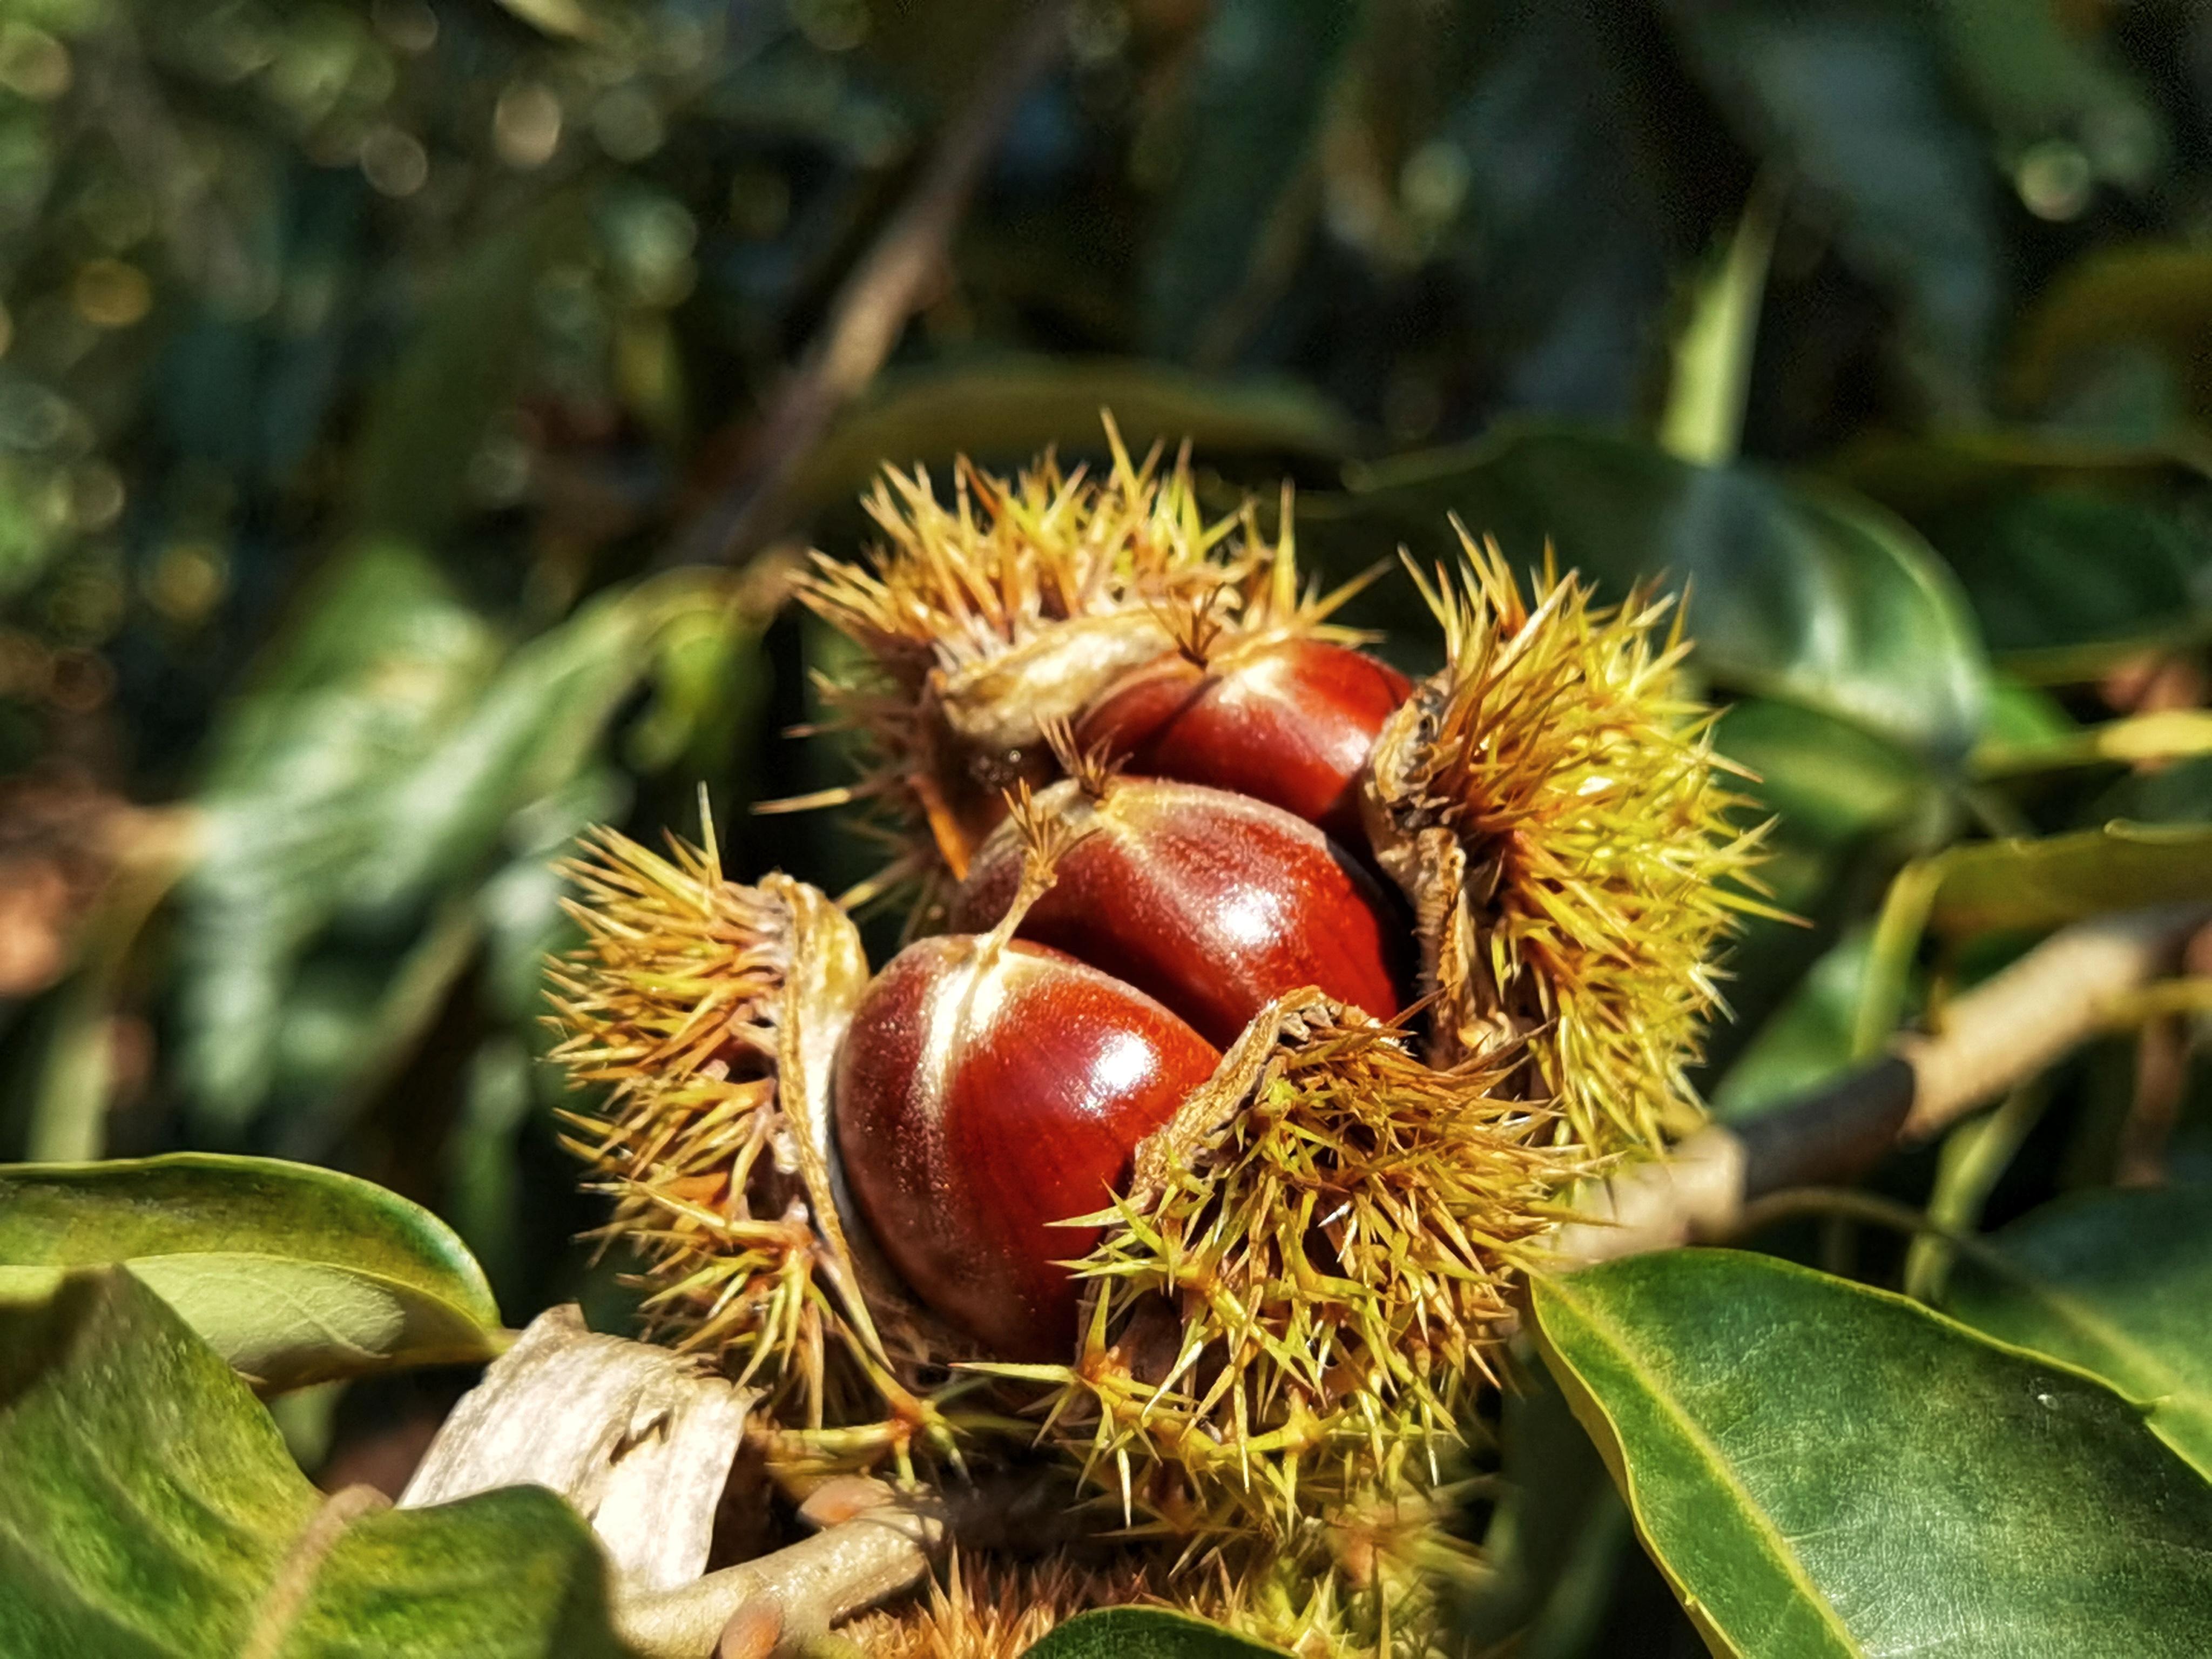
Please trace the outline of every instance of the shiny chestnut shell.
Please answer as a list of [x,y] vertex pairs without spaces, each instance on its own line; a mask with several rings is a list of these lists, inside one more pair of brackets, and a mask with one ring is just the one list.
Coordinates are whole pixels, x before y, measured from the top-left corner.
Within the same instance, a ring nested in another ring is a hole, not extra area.
[[[1309,986],[1383,1019],[1404,1006],[1411,935],[1377,881],[1315,825],[1250,796],[1164,779],[1116,778],[1095,794],[1078,780],[1057,784],[1036,798],[1037,817],[1058,819],[1075,838],[1056,862],[1054,881],[1018,922],[1019,937],[1055,947],[1158,998],[1216,1046],[1225,1048],[1263,1007],[1281,994]],[[983,845],[953,902],[950,924],[961,932],[985,932],[1004,917],[1019,889],[1025,846],[1018,824],[1007,823]]]
[[1133,774],[1168,777],[1240,793],[1274,805],[1321,827],[1346,848],[1364,848],[1358,786],[1376,733],[1410,693],[1410,683],[1397,671],[1361,652],[1320,640],[1297,637],[1227,652],[1203,664],[1183,653],[1168,653],[1123,673],[1091,701],[1074,728],[1078,744],[1087,750],[1103,745]]
[[1018,941],[997,947],[974,937],[943,936],[915,942],[887,965],[866,991],[836,1066],[833,1115],[845,1177],[884,1255],[921,1301],[1005,1358],[1065,1361],[1077,1336],[1078,1287],[1059,1262],[1085,1255],[1099,1231],[1053,1224],[1106,1208],[1128,1180],[1134,1148],[1212,1074],[1220,1055],[1184,1022],[1142,992],[1051,950]]

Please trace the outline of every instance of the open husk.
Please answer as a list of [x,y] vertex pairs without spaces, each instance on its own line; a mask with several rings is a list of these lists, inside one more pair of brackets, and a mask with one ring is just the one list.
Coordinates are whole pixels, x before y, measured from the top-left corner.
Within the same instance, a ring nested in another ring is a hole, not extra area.
[[1508,1314],[1509,1279],[1553,1216],[1552,1194],[1589,1167],[1579,1149],[1549,1145],[1547,1112],[1489,1092],[1502,1067],[1494,1060],[1438,1073],[1413,1056],[1404,1034],[1307,990],[1280,1000],[1258,1018],[1173,1121],[1139,1146],[1132,1187],[1110,1212],[1086,1219],[1108,1231],[1077,1272],[1091,1281],[1079,1353],[1069,1367],[994,1367],[1052,1389],[1044,1437],[1081,1459],[1089,1479],[1118,1495],[1128,1522],[1190,1538],[1252,1530],[1288,1541],[1307,1522],[1376,1494],[1433,1482],[1456,1446],[1458,1412]]
[[819,555],[797,591],[802,603],[866,653],[858,680],[818,685],[836,728],[857,734],[863,777],[853,786],[775,805],[782,810],[860,802],[895,853],[887,868],[842,898],[855,907],[886,893],[907,894],[925,921],[948,881],[963,878],[970,854],[1005,814],[1004,796],[1023,782],[1039,787],[1059,775],[1045,732],[1072,719],[1115,676],[1170,652],[1204,653],[1297,634],[1350,641],[1361,637],[1325,622],[1351,589],[1324,595],[1299,593],[1286,490],[1278,538],[1264,539],[1251,509],[1208,522],[1198,505],[1186,456],[1164,471],[1159,450],[1135,464],[1108,421],[1114,465],[1103,477],[1063,472],[1050,458],[1010,482],[959,461],[950,507],[938,501],[926,473],[887,473],[866,503],[885,538],[858,564]]
[[1739,912],[1771,913],[1750,876],[1764,830],[1739,823],[1745,802],[1727,787],[1730,769],[1711,748],[1712,713],[1686,690],[1680,670],[1687,648],[1670,601],[1641,588],[1618,605],[1599,606],[1589,583],[1546,565],[1527,597],[1495,544],[1477,544],[1461,530],[1466,565],[1423,590],[1447,635],[1447,665],[1418,687],[1376,743],[1364,808],[1376,856],[1414,904],[1423,956],[1423,991],[1431,996],[1430,1057],[1441,1066],[1517,1054],[1506,1091],[1556,1105],[1555,1135],[1601,1152],[1659,1146],[1702,1116],[1686,1073],[1699,1056],[1704,1020],[1721,1005],[1712,958]]
[[832,1067],[868,974],[858,930],[819,890],[775,872],[750,887],[724,879],[709,823],[703,848],[673,839],[666,859],[607,829],[595,832],[585,856],[563,866],[582,896],[568,906],[586,940],[551,969],[552,1024],[563,1036],[553,1054],[576,1086],[605,1090],[596,1110],[567,1113],[574,1148],[597,1168],[616,1207],[605,1235],[623,1240],[647,1261],[648,1335],[720,1357],[738,1380],[765,1390],[764,1414],[802,1430],[872,1433],[901,1462],[914,1435],[943,1433],[933,1411],[906,1382],[939,1356],[945,1338],[882,1263],[842,1189],[829,1120]]

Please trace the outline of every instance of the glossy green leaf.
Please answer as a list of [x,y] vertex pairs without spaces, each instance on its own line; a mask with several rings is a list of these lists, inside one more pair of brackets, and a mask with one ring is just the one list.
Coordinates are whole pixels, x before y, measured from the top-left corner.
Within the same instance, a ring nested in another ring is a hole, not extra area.
[[1316,535],[1363,540],[1380,556],[1401,538],[1423,559],[1456,556],[1446,515],[1455,513],[1474,535],[1493,534],[1517,564],[1538,562],[1548,539],[1565,566],[1577,567],[1616,594],[1638,580],[1661,576],[1690,588],[1689,626],[1704,672],[1736,689],[1779,696],[1928,750],[1961,753],[1978,729],[1986,665],[1972,623],[1949,575],[1912,531],[1869,504],[1839,493],[1804,491],[1754,467],[1692,467],[1648,445],[1589,430],[1516,426],[1475,446],[1354,470],[1348,501],[1300,505]]
[[1217,1625],[1166,1609],[1130,1607],[1093,1610],[1066,1621],[1026,1650],[1023,1659],[1275,1659],[1283,1650],[1239,1637]]
[[0,1165],[0,1293],[19,1298],[50,1286],[68,1269],[121,1263],[161,1295],[212,1347],[256,1383],[270,1390],[404,1365],[483,1361],[498,1351],[501,1319],[482,1272],[449,1228],[419,1206],[353,1176],[270,1159],[180,1152],[153,1158],[82,1164]]
[[844,506],[865,492],[884,467],[927,464],[939,470],[958,454],[999,465],[1024,465],[1048,446],[1076,454],[1097,451],[1105,443],[1100,413],[1109,410],[1126,442],[1139,454],[1157,441],[1174,447],[1188,439],[1198,456],[1292,455],[1337,459],[1352,451],[1358,436],[1346,416],[1315,393],[1293,383],[1235,380],[1206,376],[1161,364],[1107,358],[1085,362],[1012,354],[976,363],[887,375],[868,400],[842,419],[803,467],[793,487],[794,498],[817,508]]
[[2112,1190],[2073,1195],[2045,1206],[1984,1239],[1999,1260],[1992,1261],[1978,1252],[1961,1256],[1951,1268],[1944,1298],[1948,1311],[1996,1337],[2081,1366],[2149,1407],[2149,1424],[2168,1443],[2212,1480],[2212,1188],[2179,1186],[2154,1190]]
[[1963,1659],[2043,1654],[2172,1659],[2212,1650],[2212,1487],[2147,1429],[2140,1410],[2097,1381],[2039,1357],[1996,1346],[1913,1303],[1770,1258],[1694,1249],[1632,1258],[1534,1285],[1534,1316],[1547,1361],[1613,1468],[1647,1547],[1717,1651],[1759,1659],[1938,1651]]
[[1222,0],[1210,9],[1190,76],[1180,161],[1145,276],[1144,336],[1149,351],[1167,357],[1207,363],[1225,361],[1239,332],[1238,303],[1279,204],[1305,166],[1324,114],[1336,69],[1362,12],[1356,0]]
[[623,1651],[609,1629],[604,1561],[584,1521],[550,1492],[530,1487],[498,1492],[432,1510],[365,1511],[325,1504],[293,1465],[273,1423],[231,1370],[162,1302],[127,1272],[74,1273],[44,1302],[0,1301],[0,1652],[90,1659],[237,1659],[243,1655],[319,1659],[367,1654],[613,1659]]

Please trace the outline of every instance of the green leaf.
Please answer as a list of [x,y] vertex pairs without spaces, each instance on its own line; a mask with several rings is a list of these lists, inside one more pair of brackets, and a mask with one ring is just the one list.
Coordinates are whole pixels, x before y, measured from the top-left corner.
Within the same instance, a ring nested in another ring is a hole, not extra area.
[[2077,487],[2051,487],[2021,492],[1923,518],[1930,539],[1958,573],[1992,647],[2022,675],[2046,684],[2089,678],[2119,659],[2160,643],[2189,642],[2212,632],[2212,616],[2197,596],[2197,576],[2205,562],[2199,533],[2178,513],[2154,502],[2122,499]]
[[2154,107],[2095,33],[2053,0],[1940,0],[1934,11],[1949,46],[1949,61],[2013,161],[2035,143],[2071,148],[2098,179],[2139,190],[2165,159],[2167,140]]
[[2151,1428],[2201,1471],[2212,1479],[2212,1188],[2184,1186],[2153,1190],[2111,1190],[2069,1196],[2045,1206],[1984,1240],[2001,1260],[1963,1254],[1952,1268],[1944,1298],[1948,1311],[1994,1336],[2081,1366],[2148,1407]]
[[1162,1608],[1127,1607],[1093,1610],[1066,1621],[1026,1650],[1023,1659],[1276,1659],[1284,1650],[1240,1637],[1215,1624]]
[[1602,1462],[1575,1419],[1561,1392],[1538,1367],[1501,1394],[1498,1431],[1504,1490],[1483,1537],[1480,1577],[1455,1601],[1451,1632],[1473,1653],[1489,1653],[1521,1634],[1516,1654],[1556,1654],[1584,1649],[1605,1611],[1605,1585],[1627,1540],[1626,1520]]
[[[1655,27],[1642,16],[1523,1],[1485,9],[1478,70],[1435,139],[1409,157],[1399,191],[1416,232],[1434,217],[1438,263],[1451,276],[1485,357],[1494,356],[1503,404],[1595,420],[1627,420],[1641,410],[1655,367],[1650,346],[1662,321],[1682,210],[1651,157],[1648,70]],[[1385,79],[1370,93],[1376,139],[1388,153],[1410,89]],[[1431,55],[1449,61],[1457,20],[1445,12]],[[1401,31],[1395,17],[1377,33]]]
[[348,553],[325,574],[246,696],[227,714],[210,740],[214,760],[202,794],[204,856],[181,889],[186,918],[180,933],[181,1072],[207,1121],[225,1131],[241,1127],[269,1093],[297,959],[345,902],[353,872],[370,848],[388,785],[464,714],[498,659],[494,635],[419,553],[392,544],[374,544]]
[[362,1512],[344,1498],[327,1504],[293,1466],[274,1424],[235,1376],[162,1301],[126,1272],[73,1273],[46,1302],[0,1304],[0,1652],[103,1659],[238,1659],[240,1655],[323,1659],[370,1654],[510,1659],[615,1659],[623,1651],[610,1630],[605,1565],[586,1523],[550,1492],[519,1487],[427,1510]]
[[2047,929],[2112,911],[2212,900],[2212,826],[2149,824],[2115,821],[2099,829],[2059,836],[1962,843],[1906,866],[1893,880],[1876,924],[1864,976],[1856,1047],[1862,1058],[1876,1051],[1901,1017],[1910,965],[1928,928],[1957,938],[1995,931]]
[[2097,830],[2041,838],[2023,838],[1964,844],[1936,856],[1937,874],[1928,924],[1945,934],[1959,936],[2003,928],[2029,929],[2054,927],[2111,910],[2212,899],[2212,831],[2199,826],[2155,826],[2116,822]]
[[1508,428],[1477,445],[1351,471],[1352,495],[1334,502],[1302,499],[1300,530],[1344,540],[1357,536],[1379,554],[1402,538],[1422,558],[1457,557],[1445,518],[1455,512],[1474,535],[1494,534],[1517,564],[1537,562],[1548,539],[1565,566],[1578,568],[1617,595],[1638,580],[1659,577],[1691,589],[1687,623],[1703,672],[1733,688],[1784,697],[1925,750],[1962,754],[1978,730],[1987,667],[1972,622],[1950,577],[1916,533],[1871,505],[1840,492],[1801,489],[1754,467],[1692,467],[1649,445],[1589,430],[1528,424]]
[[1833,225],[1837,246],[1846,260],[1900,300],[1908,353],[1939,404],[1960,413],[1977,408],[1999,300],[2000,253],[1994,185],[1979,138],[1950,106],[1931,42],[1899,12],[1844,5],[1679,4],[1668,9],[1692,64],[1759,155]]
[[1656,434],[1661,448],[1693,465],[1722,465],[1735,459],[1739,451],[1753,349],[1780,210],[1778,192],[1763,186],[1755,188],[1723,257],[1698,286],[1686,324],[1675,341],[1672,377]]
[[1862,1003],[1871,933],[1859,928],[1819,958],[1790,998],[1766,1019],[1729,1068],[1711,1099],[1714,1114],[1723,1121],[1740,1121],[1792,1098],[1850,1068],[1853,1061],[1856,1019]]
[[151,1287],[235,1368],[270,1391],[401,1366],[488,1360],[499,1350],[501,1319],[483,1274],[456,1236],[433,1215],[396,1194],[348,1175],[271,1159],[184,1153],[88,1164],[0,1165],[0,1295],[18,1299],[48,1290],[68,1269],[121,1263]]
[[1146,273],[1145,338],[1153,355],[1204,362],[1224,361],[1239,331],[1235,313],[1273,216],[1307,161],[1336,70],[1362,11],[1356,0],[1222,0],[1212,8],[1187,81],[1192,94],[1180,160]]
[[500,667],[465,714],[378,793],[368,852],[357,872],[356,902],[371,907],[397,902],[452,880],[479,875],[498,848],[511,816],[562,788],[586,767],[623,700],[653,665],[657,636],[677,622],[700,622],[750,637],[757,626],[733,605],[736,595],[727,575],[684,571],[596,598],[561,624],[519,647]]
[[2039,1357],[1992,1345],[1920,1305],[1787,1263],[1735,1252],[1690,1249],[1633,1258],[1533,1285],[1534,1318],[1547,1362],[1612,1467],[1648,1548],[1717,1651],[1765,1659],[1935,1651],[1960,1656],[2048,1655],[2173,1659],[2212,1650],[2212,1489],[2144,1426],[2141,1412],[2095,1380]]
[[2100,249],[2083,258],[2045,289],[2020,328],[2012,367],[2012,391],[2028,407],[2110,402],[2114,379],[2151,377],[2148,387],[2127,398],[2132,407],[2116,435],[2137,439],[2158,436],[2174,418],[2212,419],[2212,249],[2146,242]]
[[[448,265],[392,372],[372,395],[361,434],[354,445],[354,529],[362,535],[398,537],[434,548],[460,518],[465,504],[467,475],[493,418],[512,401],[520,386],[535,313],[526,300],[544,270],[586,246],[588,226],[584,194],[571,190],[541,203],[516,220],[490,231]],[[583,15],[573,0],[526,0],[514,6],[544,27]]]
[[[379,1068],[402,1064],[476,949],[475,890],[510,855],[541,846],[531,815],[561,805],[600,761],[610,725],[671,630],[704,628],[749,644],[758,630],[726,573],[680,572],[596,597],[569,618],[509,652],[415,554],[383,545],[349,556],[311,607],[264,682],[218,732],[219,763],[207,795],[204,859],[187,882],[182,998],[186,1070],[206,1128],[235,1136],[284,1085],[313,1110],[286,1149],[316,1152]],[[316,948],[351,927],[330,974],[317,976]]]
[[815,508],[842,507],[865,491],[885,465],[941,465],[963,453],[985,462],[1025,465],[1044,447],[1079,453],[1098,450],[1104,442],[1100,411],[1110,411],[1127,443],[1139,453],[1158,441],[1173,447],[1188,438],[1200,456],[1264,454],[1341,459],[1352,449],[1357,436],[1347,417],[1313,392],[1295,383],[1212,378],[1159,364],[1112,359],[1074,361],[1016,354],[978,362],[885,374],[870,399],[845,417],[804,466],[793,487],[794,498]]
[[2087,728],[2078,728],[2027,741],[1992,742],[1978,748],[1971,760],[1975,775],[1990,778],[2080,766],[2167,762],[2212,755],[2212,711],[2196,708],[2159,709]]

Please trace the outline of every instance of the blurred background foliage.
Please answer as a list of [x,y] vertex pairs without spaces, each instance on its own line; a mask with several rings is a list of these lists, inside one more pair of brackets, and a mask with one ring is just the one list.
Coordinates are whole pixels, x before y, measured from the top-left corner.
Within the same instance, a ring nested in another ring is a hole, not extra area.
[[[837,652],[776,604],[780,574],[809,543],[849,554],[866,535],[854,500],[879,464],[1096,455],[1104,405],[1135,444],[1188,438],[1221,509],[1295,479],[1301,552],[1326,575],[1449,550],[1449,513],[1533,561],[1547,540],[1615,592],[1642,575],[1688,583],[1698,673],[1728,706],[1718,738],[1779,820],[1771,879],[1809,927],[1749,933],[1706,1081],[1720,1110],[1747,1114],[1834,1071],[1942,986],[1987,969],[2056,913],[1872,931],[1897,871],[1956,842],[2211,821],[2212,9],[2174,0],[1080,0],[1054,16],[1041,73],[1013,60],[1026,6],[865,0],[3,0],[0,49],[0,1157],[85,1158],[193,1146],[271,1152],[357,1170],[438,1208],[484,1260],[511,1322],[565,1295],[617,1306],[616,1260],[592,1267],[538,1023],[539,958],[566,938],[550,860],[589,822],[696,832],[702,785],[737,875],[777,865],[836,888],[867,854],[822,816],[754,817],[752,804],[838,781],[835,743],[788,737]],[[1952,1149],[1895,1162],[1881,1179],[1965,1226],[2141,1168],[2212,1176],[2212,1118],[2178,1018],[2088,1052],[2004,1116],[2005,1159]],[[1510,1406],[1549,1505],[1522,1506],[1469,1632],[1487,1640],[1537,1620],[1525,1654],[1697,1650],[1585,1445],[1540,1392]],[[790,427],[786,392],[871,247],[928,181],[932,145],[1002,88],[1010,113],[879,374],[820,432]],[[2111,860],[2206,857],[2185,829],[2071,842],[2054,889],[2094,896]],[[1394,575],[1357,606],[1411,670],[1437,651],[1409,583]],[[1802,1247],[1877,1279],[1908,1272],[1900,1244],[1826,1231]]]

